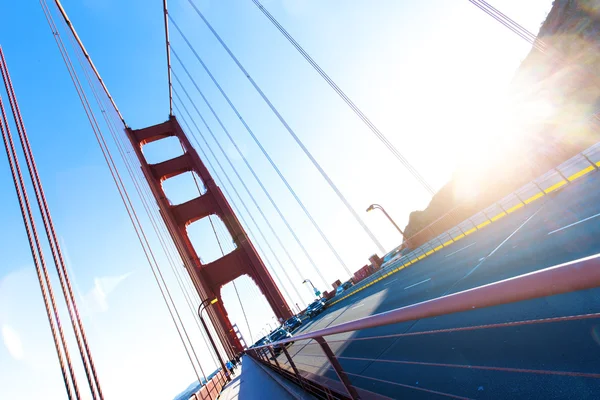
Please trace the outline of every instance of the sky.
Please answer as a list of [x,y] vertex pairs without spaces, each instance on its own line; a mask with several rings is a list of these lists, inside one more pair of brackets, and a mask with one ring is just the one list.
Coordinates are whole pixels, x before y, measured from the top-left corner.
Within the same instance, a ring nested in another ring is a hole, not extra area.
[[[106,398],[172,398],[196,378],[109,173],[38,2],[10,2],[2,7],[7,18],[0,27],[0,43],[6,56],[51,210],[67,261]],[[436,190],[446,183],[458,166],[487,158],[494,138],[486,128],[516,68],[529,51],[529,45],[465,0],[383,1],[264,0],[267,8],[427,180]],[[430,197],[249,0],[194,1],[388,252],[400,243],[401,237],[380,212],[365,213],[370,203],[381,203],[401,227],[407,223],[409,212],[426,207]],[[163,122],[168,116],[167,78],[161,1],[63,0],[63,4],[130,127],[139,128]],[[0,362],[0,399],[19,399],[24,395],[58,399],[66,397],[5,156],[0,157]],[[170,0],[170,12],[352,272],[360,268],[378,251],[185,0]],[[233,183],[231,187],[209,150],[205,161],[241,217],[270,269],[281,279],[285,296],[302,306],[315,297],[302,281],[308,277],[321,291],[328,288],[310,264],[176,59],[172,60],[174,70],[272,226],[272,233],[176,81],[175,88]],[[171,44],[312,257],[327,283],[348,277],[173,27]],[[248,342],[257,340],[274,319],[262,296],[246,276],[223,288],[223,303]],[[156,236],[149,237],[202,366],[208,374],[215,366]],[[536,33],[551,5],[551,0],[504,0],[491,3],[532,31]],[[220,257],[219,247],[205,220],[191,225],[188,232],[204,261]],[[167,196],[176,203],[195,196],[190,181],[176,180],[164,183]],[[174,147],[147,146],[143,154],[157,161],[169,158]],[[250,217],[254,218],[267,240],[263,241]],[[291,265],[278,240],[287,250],[297,266]],[[246,212],[233,189],[237,190],[251,213]],[[225,252],[232,245],[219,233]],[[142,213],[142,221],[151,233],[150,223]],[[243,312],[234,290],[239,290]],[[125,174],[128,189],[135,191]],[[191,122],[185,111],[179,116]],[[249,330],[242,312],[248,314]]]

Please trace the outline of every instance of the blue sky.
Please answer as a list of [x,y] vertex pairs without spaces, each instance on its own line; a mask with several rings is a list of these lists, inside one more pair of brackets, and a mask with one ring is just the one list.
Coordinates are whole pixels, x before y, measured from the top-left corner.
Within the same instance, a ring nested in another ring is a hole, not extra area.
[[[38,3],[12,1],[3,8],[7,17],[0,27],[0,42],[6,55],[44,185],[84,315],[89,337],[107,398],[172,398],[195,378],[103,160]],[[494,137],[487,132],[485,121],[503,96],[504,88],[530,47],[465,0],[392,1],[362,2],[356,1],[268,0],[264,4],[436,189],[445,183],[457,166],[488,157]],[[400,243],[400,237],[380,213],[363,213],[370,203],[381,203],[402,227],[411,211],[428,205],[426,193],[263,16],[249,0],[203,1],[195,2],[388,250]],[[136,129],[164,121],[168,115],[161,1],[67,0],[63,3],[129,125]],[[30,397],[65,398],[62,384],[6,160],[0,156],[0,254],[0,371],[0,398],[21,398],[25,387]],[[352,271],[361,267],[376,250],[272,114],[184,0],[170,0],[171,15],[177,21]],[[247,158],[317,262],[328,283],[347,277],[248,135],[173,29],[172,43]],[[210,138],[211,145],[284,265],[302,299],[285,279],[283,283],[295,303],[311,301],[310,291],[300,283],[306,277],[323,289],[323,285],[196,92],[175,59],[174,69],[190,93],[302,272],[298,276]],[[505,0],[493,4],[535,33],[552,2]],[[215,368],[160,248],[156,252],[206,372]],[[238,284],[254,340],[272,318],[259,294],[243,277]],[[251,340],[232,286],[223,288],[225,306],[247,339]],[[201,226],[193,235],[204,239],[204,257],[214,257],[215,243]],[[190,193],[182,183],[169,186],[174,197]],[[167,157],[161,150],[147,150],[157,157]]]

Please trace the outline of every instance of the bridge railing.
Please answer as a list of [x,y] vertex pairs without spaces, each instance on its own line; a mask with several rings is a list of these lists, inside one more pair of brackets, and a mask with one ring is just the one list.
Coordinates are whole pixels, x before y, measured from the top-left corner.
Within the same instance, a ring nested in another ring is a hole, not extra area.
[[226,385],[227,381],[225,374],[222,370],[219,370],[206,384],[201,387],[199,391],[193,394],[190,398],[190,400],[214,400],[218,398],[224,386]]
[[[600,313],[555,316],[544,318],[505,321],[498,323],[489,323],[490,312],[486,312],[485,324],[480,324],[483,315],[480,311],[475,318],[464,316],[485,308],[542,298],[547,302],[565,300],[551,297],[600,287],[600,256],[593,256],[463,291],[308,333],[267,345],[248,349],[247,354],[320,398],[335,399],[397,398],[400,390],[409,391],[409,396],[430,395],[463,399],[476,394],[485,387],[467,387],[458,383],[451,389],[465,393],[448,393],[449,389],[441,383],[436,372],[444,368],[451,369],[450,380],[458,373],[468,371],[492,387],[495,378],[485,375],[496,373],[496,386],[509,391],[495,397],[518,392],[517,384],[530,385],[536,379],[541,379],[541,385],[550,385],[549,379],[557,379],[556,386],[568,391],[569,379],[594,380],[600,385],[600,375],[597,363],[587,360],[595,354],[581,354],[572,356],[585,361],[580,364],[593,370],[584,371],[579,364],[575,370],[549,369],[543,360],[532,359],[529,366],[517,365],[533,343],[521,338],[521,330],[532,328],[546,330],[550,324],[591,322],[599,328]],[[498,365],[486,363],[472,364],[464,352],[473,351],[472,342],[490,340],[483,348],[509,346],[516,359],[510,359],[503,354]],[[437,361],[435,349],[432,354],[418,348],[415,338],[432,338],[431,345],[441,352],[442,344],[457,343],[464,348],[444,349],[450,353],[450,361]],[[542,351],[549,352],[566,345],[566,336],[559,334],[546,339]],[[442,317],[461,312],[453,321],[471,321],[473,325],[438,328],[440,319],[450,323]],[[429,368],[428,373],[421,375],[421,384],[414,374],[414,368]],[[424,320],[425,330],[411,331],[417,320]],[[381,327],[396,324],[391,333],[383,334]],[[587,387],[585,382],[572,382],[576,388]],[[564,350],[574,352],[568,348],[559,351],[558,359],[565,356]],[[436,326],[427,323],[435,318]],[[472,335],[460,339],[458,335]],[[485,335],[473,336],[483,331]],[[534,386],[532,390],[541,390]]]
[[[455,207],[410,237],[406,241],[416,243],[420,242],[419,236],[433,237],[404,255],[383,265],[382,269],[363,280],[353,287],[328,301],[329,306],[335,304],[405,268],[410,266],[425,258],[482,229],[537,200],[600,167],[600,142],[590,147],[534,180],[528,183],[479,212],[462,221],[458,217],[461,210],[461,205]],[[449,224],[451,228],[445,229]]]

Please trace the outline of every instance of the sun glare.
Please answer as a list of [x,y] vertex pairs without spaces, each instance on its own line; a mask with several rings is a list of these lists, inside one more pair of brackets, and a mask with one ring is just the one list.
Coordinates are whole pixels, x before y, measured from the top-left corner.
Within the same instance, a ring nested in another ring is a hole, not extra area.
[[9,353],[14,359],[19,360],[23,359],[23,349],[21,340],[17,332],[10,326],[6,324],[2,326],[2,335],[4,343]]
[[464,200],[475,200],[481,190],[489,184],[489,176],[501,175],[503,171],[509,172],[516,161],[525,156],[524,152],[528,149],[525,135],[531,133],[541,121],[547,120],[553,113],[555,108],[549,100],[541,98],[530,99],[516,103],[514,98],[507,94],[500,96],[495,93],[487,99],[480,99],[475,107],[471,101],[468,112],[465,116],[465,121],[454,142],[454,147],[448,149],[458,155],[457,167],[454,175],[455,181],[455,195]]

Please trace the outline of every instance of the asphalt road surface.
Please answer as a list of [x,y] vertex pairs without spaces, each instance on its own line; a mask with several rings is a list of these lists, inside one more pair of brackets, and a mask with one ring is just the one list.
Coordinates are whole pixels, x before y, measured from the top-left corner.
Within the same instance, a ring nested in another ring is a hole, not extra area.
[[[463,398],[490,399],[600,399],[600,318],[512,327],[364,340],[346,340],[394,334],[600,312],[600,289],[586,291],[409,322],[328,337],[331,346],[355,386],[394,398],[416,399],[445,398],[451,395]],[[329,308],[319,316],[307,322],[293,334],[308,332],[541,269],[576,259],[600,253],[600,173],[595,172],[507,216],[487,227]],[[337,379],[319,347],[313,342],[297,342],[288,348],[299,369]],[[567,376],[526,372],[510,372],[494,369],[499,367],[532,370],[596,373],[598,377]],[[462,368],[455,365],[492,367],[490,369]],[[278,359],[282,364],[286,362],[281,354]]]

